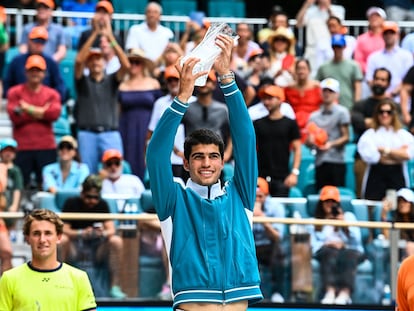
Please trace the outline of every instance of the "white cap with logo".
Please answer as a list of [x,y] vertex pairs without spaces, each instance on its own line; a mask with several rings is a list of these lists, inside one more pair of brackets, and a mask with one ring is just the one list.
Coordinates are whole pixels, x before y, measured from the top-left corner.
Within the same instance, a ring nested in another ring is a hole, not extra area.
[[331,78],[327,78],[323,80],[322,80],[320,84],[321,89],[328,89],[336,93],[339,93],[340,91],[340,82],[335,79]]

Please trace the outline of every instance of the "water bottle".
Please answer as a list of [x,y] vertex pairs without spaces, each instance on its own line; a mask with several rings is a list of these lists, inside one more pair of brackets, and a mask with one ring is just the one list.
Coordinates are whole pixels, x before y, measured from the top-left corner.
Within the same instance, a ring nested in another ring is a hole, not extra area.
[[391,289],[389,284],[385,284],[384,286],[382,300],[382,305],[391,305],[392,298],[391,295]]

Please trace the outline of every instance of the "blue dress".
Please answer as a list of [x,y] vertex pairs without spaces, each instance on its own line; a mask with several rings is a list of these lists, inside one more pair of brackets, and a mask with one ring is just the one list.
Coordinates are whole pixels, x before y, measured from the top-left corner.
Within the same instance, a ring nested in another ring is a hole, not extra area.
[[155,90],[133,91],[119,91],[119,102],[121,107],[119,127],[124,148],[124,159],[129,162],[131,166],[132,172],[143,180],[145,171],[145,156],[144,152],[148,127],[154,103],[162,94],[161,90],[157,89]]

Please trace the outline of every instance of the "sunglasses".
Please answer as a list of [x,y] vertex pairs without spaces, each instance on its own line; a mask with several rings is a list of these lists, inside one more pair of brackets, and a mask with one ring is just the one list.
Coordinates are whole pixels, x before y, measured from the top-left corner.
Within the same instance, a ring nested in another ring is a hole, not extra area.
[[394,111],[393,113],[393,110],[380,110],[379,109],[378,114],[384,115],[385,114],[389,115],[393,115]]
[[34,43],[40,44],[44,44],[42,45],[46,44],[46,42],[47,40],[40,38],[35,38],[30,40]]
[[165,80],[169,83],[173,82],[177,82],[180,80],[177,78],[169,78]]
[[120,166],[121,162],[117,160],[113,160],[115,161],[109,161],[105,162],[105,166],[108,167],[110,167],[114,165],[115,166]]
[[86,199],[95,200],[99,200],[100,198],[100,196],[98,195],[86,194],[85,197]]
[[273,42],[281,41],[282,42],[289,42],[289,40],[284,37],[275,37],[273,40]]
[[65,143],[61,143],[63,144],[59,144],[58,149],[61,150],[65,149],[69,150],[73,150],[74,148],[71,144]]
[[133,60],[135,59],[131,60],[130,59],[130,64],[133,65],[140,65],[143,63],[139,60]]

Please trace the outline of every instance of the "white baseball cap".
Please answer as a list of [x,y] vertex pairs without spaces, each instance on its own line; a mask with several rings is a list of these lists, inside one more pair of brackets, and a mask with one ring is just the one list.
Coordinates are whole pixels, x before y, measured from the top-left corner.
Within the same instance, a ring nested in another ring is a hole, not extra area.
[[414,193],[411,189],[405,188],[401,188],[397,193],[397,197],[401,197],[405,200],[411,203],[414,203]]
[[339,93],[340,91],[340,83],[335,79],[331,78],[327,78],[323,80],[322,80],[320,84],[321,89],[328,89],[336,93]]
[[371,7],[367,10],[366,15],[368,19],[372,14],[376,14],[385,19],[387,18],[386,13],[382,8],[378,7]]

